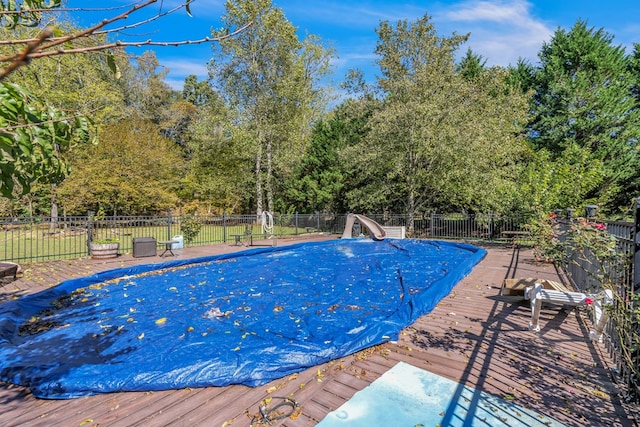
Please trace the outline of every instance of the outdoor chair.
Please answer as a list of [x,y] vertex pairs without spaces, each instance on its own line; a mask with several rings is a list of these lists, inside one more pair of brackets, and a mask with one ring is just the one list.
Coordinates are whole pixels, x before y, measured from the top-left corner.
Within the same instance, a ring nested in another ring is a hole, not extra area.
[[593,323],[594,327],[590,333],[590,339],[594,341],[600,341],[605,326],[608,320],[608,314],[605,309],[605,305],[613,303],[613,295],[612,291],[608,289],[596,294],[590,294],[565,290],[559,290],[545,289],[541,283],[535,283],[535,286],[530,286],[525,289],[525,299],[530,299],[531,313],[531,320],[529,324],[529,329],[536,332],[540,331],[539,319],[542,302],[560,306],[583,307],[591,306],[593,310]]

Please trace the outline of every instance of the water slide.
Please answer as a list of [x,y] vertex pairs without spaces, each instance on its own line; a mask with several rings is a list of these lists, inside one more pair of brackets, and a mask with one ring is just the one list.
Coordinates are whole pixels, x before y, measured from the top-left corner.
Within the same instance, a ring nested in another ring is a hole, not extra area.
[[375,221],[365,216],[356,214],[349,214],[347,217],[345,227],[342,238],[352,238],[352,229],[354,224],[356,220],[364,227],[368,230],[370,235],[372,239],[377,240],[383,240],[386,236],[386,232],[383,227]]

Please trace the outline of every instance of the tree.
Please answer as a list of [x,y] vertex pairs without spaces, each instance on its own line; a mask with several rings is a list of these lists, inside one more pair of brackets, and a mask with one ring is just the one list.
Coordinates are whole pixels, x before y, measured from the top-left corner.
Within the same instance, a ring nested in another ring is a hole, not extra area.
[[[64,55],[41,58],[31,66],[18,68],[4,80],[21,86],[42,102],[73,114],[90,117],[95,124],[128,116],[122,107],[126,90],[120,88],[121,83],[117,75],[113,73],[107,57],[98,53],[88,53],[81,55]],[[18,34],[27,38],[36,34],[39,29],[29,28],[8,29],[0,27],[0,40],[5,40]],[[121,70],[129,69],[128,59],[121,50],[113,59],[116,66]],[[70,32],[80,30],[67,21],[57,21],[56,26]],[[91,45],[101,44],[103,37],[96,36],[84,41]],[[6,54],[11,48],[7,46],[0,46],[0,54]]]
[[159,128],[151,122],[138,119],[131,119],[108,125],[103,132],[100,144],[92,145],[78,152],[74,157],[72,172],[59,188],[61,202],[67,214],[82,214],[89,210],[97,211],[101,210],[108,214],[117,215],[133,215],[148,214],[170,210],[179,203],[176,195],[184,170],[184,164],[177,146],[167,139],[160,135]]
[[172,90],[164,80],[168,70],[160,65],[153,51],[146,51],[142,55],[135,58],[136,67],[129,70],[129,75],[122,79],[123,84],[125,85],[126,103],[130,112],[145,120],[149,120],[157,124],[161,121],[165,110],[174,100],[174,94]]
[[190,124],[190,137],[187,143],[185,155],[188,163],[187,173],[183,181],[180,196],[189,206],[189,210],[199,209],[208,213],[245,212],[251,207],[247,201],[252,199],[254,182],[251,166],[253,162],[251,140],[244,132],[244,127],[234,124],[233,113],[214,92],[206,96],[206,103],[198,107],[196,119]]
[[234,107],[237,120],[243,129],[241,133],[249,138],[249,147],[254,158],[255,201],[257,215],[261,213],[266,206],[266,210],[274,210],[275,198],[276,176],[280,175],[279,181],[284,181],[282,174],[292,173],[291,167],[303,153],[310,131],[310,124],[316,116],[322,94],[316,87],[318,81],[327,70],[330,53],[317,43],[316,39],[310,36],[302,42],[298,39],[295,28],[285,17],[281,9],[273,7],[271,0],[229,0],[226,4],[227,13],[222,18],[227,26],[233,27],[241,22],[250,21],[254,24],[237,37],[222,40],[218,46],[217,57],[210,65],[211,72],[225,97],[227,104]]
[[[640,43],[634,43],[629,65],[630,73],[632,77],[631,84],[631,90],[634,100],[633,112],[635,116],[640,110]],[[629,201],[628,195],[635,195],[640,194],[640,171],[636,168],[634,173],[630,174],[625,178],[620,181],[620,187],[625,191],[620,191],[618,197],[615,198],[611,205],[615,206],[624,207]],[[640,132],[633,132],[629,142],[637,146],[640,141]],[[639,154],[636,149],[636,156]]]
[[517,137],[526,113],[526,98],[510,91],[506,83],[506,71],[491,68],[475,76],[465,76],[456,72],[454,53],[467,36],[438,37],[429,16],[425,16],[415,22],[399,21],[395,26],[383,21],[377,30],[379,41],[376,49],[382,76],[377,81],[385,97],[369,122],[370,130],[362,145],[352,147],[345,152],[359,183],[346,194],[351,205],[367,210],[401,210],[409,213],[408,228],[412,229],[415,213],[435,208],[477,211],[497,209],[514,191],[514,173],[525,146]]
[[198,81],[196,75],[190,75],[185,78],[183,86],[182,97],[185,101],[189,102],[197,107],[205,106],[217,100],[219,97],[211,87],[207,81]]
[[[101,123],[124,116],[123,105],[123,91],[118,90],[117,80],[103,56],[95,53],[82,55],[65,55],[41,58],[36,65],[29,67],[21,67],[8,76],[4,81],[18,84],[43,103],[58,110],[64,114],[74,114],[80,117],[92,117],[91,123]],[[30,188],[19,187],[20,191],[37,192],[40,199],[49,200],[49,206],[35,205],[38,209],[34,213],[45,214],[55,219],[58,215],[58,207],[55,188],[64,179],[66,174],[45,174],[44,179],[33,180]],[[68,163],[69,145],[57,142],[53,147],[53,153],[60,163]],[[34,33],[38,29],[18,28],[12,30],[0,29],[0,39],[7,39],[10,35]],[[89,127],[89,135],[84,136],[85,141],[96,136],[94,125]],[[61,22],[57,26],[67,29],[73,28],[69,23]],[[13,192],[15,196],[27,196],[22,192]],[[87,40],[87,42],[99,43],[99,36],[94,40]],[[125,61],[118,56],[115,60],[120,63]],[[89,92],[94,96],[85,96]],[[50,224],[55,227],[55,220]]]
[[640,43],[634,43],[633,47],[633,51],[630,59],[629,68],[633,80],[631,85],[632,93],[635,98],[636,102],[636,108],[640,108]]
[[456,71],[468,79],[473,79],[479,77],[486,69],[486,60],[480,55],[475,53],[469,48],[464,56],[456,68]]
[[192,125],[198,116],[198,108],[189,102],[180,100],[171,103],[160,111],[159,124],[161,130],[161,134],[175,142],[179,146],[186,152],[186,147],[191,137]]
[[7,83],[0,83],[0,170],[2,177],[0,181],[0,193],[7,198],[13,197],[17,186],[18,194],[28,194],[33,183],[59,183],[69,170],[66,162],[58,153],[65,151],[76,142],[85,141],[88,136],[88,124],[84,118],[71,115],[54,107],[42,105],[31,95],[19,86]]
[[318,211],[329,212],[344,212],[350,210],[345,194],[350,182],[347,166],[341,154],[344,150],[361,144],[367,130],[367,122],[378,103],[370,96],[366,95],[359,99],[348,99],[333,110],[327,119],[321,120],[314,126],[310,144],[292,179],[288,184],[288,201],[295,207],[296,211],[310,213]]
[[[591,169],[601,166],[600,179],[588,181],[590,185],[577,194],[573,184],[564,189],[566,195],[563,199],[572,206],[581,206],[585,199],[605,205],[605,210],[612,211],[616,206],[628,204],[627,183],[639,176],[638,139],[640,135],[640,112],[632,94],[633,78],[623,46],[613,46],[613,37],[601,29],[588,28],[586,22],[578,21],[569,32],[559,28],[549,43],[544,44],[539,55],[541,66],[535,72],[536,92],[532,104],[534,115],[530,128],[530,140],[535,148],[548,150],[553,161],[566,157],[578,160],[571,166],[577,180]],[[570,154],[583,150],[588,154],[588,161],[584,161],[584,155],[574,156]]]
[[[3,53],[0,58],[5,67],[0,70],[1,81],[21,67],[41,58],[92,52],[104,52],[106,62],[114,74],[120,73],[113,55],[120,53],[122,48],[129,45],[151,45],[174,46],[195,43],[207,43],[231,37],[244,29],[250,22],[239,28],[232,28],[214,37],[208,36],[198,40],[186,40],[171,42],[148,40],[137,42],[123,42],[106,36],[116,36],[126,29],[139,28],[152,21],[184,9],[188,14],[190,5],[194,0],[188,0],[166,11],[160,0],[146,0],[134,3],[123,12],[118,9],[104,8],[105,14],[112,14],[91,27],[83,29],[55,25],[44,27],[41,22],[54,23],[58,21],[48,19],[51,13],[61,12],[61,0],[18,0],[0,3],[0,24],[10,28],[31,27],[38,31],[35,35],[20,31],[15,32],[16,37],[3,39],[0,43]],[[0,120],[0,166],[2,173],[0,180],[0,193],[6,197],[14,197],[17,182],[21,194],[26,194],[33,183],[49,179],[60,182],[67,170],[62,148],[71,145],[76,138],[86,136],[87,122],[74,112],[62,113],[44,104],[17,86],[0,82],[0,97],[3,107]],[[143,10],[148,10],[154,3],[160,3],[156,14],[119,27],[120,22]]]

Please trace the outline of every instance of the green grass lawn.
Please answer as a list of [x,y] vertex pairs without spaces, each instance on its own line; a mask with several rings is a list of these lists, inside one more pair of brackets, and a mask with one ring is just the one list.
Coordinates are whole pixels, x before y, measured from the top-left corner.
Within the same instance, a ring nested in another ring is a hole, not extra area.
[[[87,232],[81,229],[69,230],[57,230],[51,231],[46,224],[7,229],[0,233],[0,260],[20,262],[30,262],[83,257],[88,255]],[[140,237],[154,237],[158,242],[169,240],[176,236],[181,234],[179,224],[172,224],[170,228],[166,225],[131,227],[102,227],[95,229],[92,233],[93,240],[110,238],[119,240],[120,246],[119,253],[131,253],[133,246],[133,238]],[[262,230],[259,224],[248,227],[245,223],[225,227],[215,224],[203,224],[196,238],[191,242],[184,242],[185,246],[194,246],[227,242],[236,240],[231,235],[238,234],[245,234],[248,228],[252,234],[261,234]],[[287,227],[275,226],[274,233],[279,236],[294,235],[296,231],[294,227]]]

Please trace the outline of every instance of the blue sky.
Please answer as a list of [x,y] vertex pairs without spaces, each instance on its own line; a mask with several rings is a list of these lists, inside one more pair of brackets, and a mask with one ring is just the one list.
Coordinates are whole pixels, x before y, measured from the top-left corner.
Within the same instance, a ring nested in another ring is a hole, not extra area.
[[[298,28],[301,38],[307,33],[318,35],[323,42],[335,49],[338,58],[334,59],[332,82],[341,82],[349,68],[361,68],[369,81],[373,80],[376,72],[374,49],[377,41],[375,31],[380,21],[415,20],[428,12],[440,36],[450,36],[454,31],[460,34],[470,33],[469,40],[459,53],[464,53],[468,47],[485,58],[488,65],[514,65],[520,56],[535,64],[543,42],[548,41],[559,27],[569,30],[578,19],[586,20],[590,27],[603,28],[614,37],[614,44],[624,46],[630,54],[634,42],[640,43],[640,1],[634,0],[499,0],[383,1],[379,0],[272,0],[275,6],[281,8],[289,21]],[[219,28],[221,24],[219,18],[224,12],[224,0],[193,0],[191,10],[193,17],[189,17],[183,12],[162,19],[141,29],[129,30],[130,40],[143,40],[151,38],[160,41],[203,38],[208,35],[211,28]],[[160,63],[169,69],[167,81],[172,87],[180,88],[186,75],[195,74],[202,80],[207,76],[206,63],[211,57],[211,45],[154,48]],[[101,0],[101,7],[129,4],[134,0]],[[163,0],[164,9],[181,2],[178,0]],[[69,6],[86,6],[86,1],[70,0]],[[81,22],[88,25],[90,17],[85,14]],[[133,49],[130,53],[141,53],[145,49]],[[149,11],[157,12],[157,6],[151,6]],[[128,23],[135,22],[135,16],[130,16]]]

